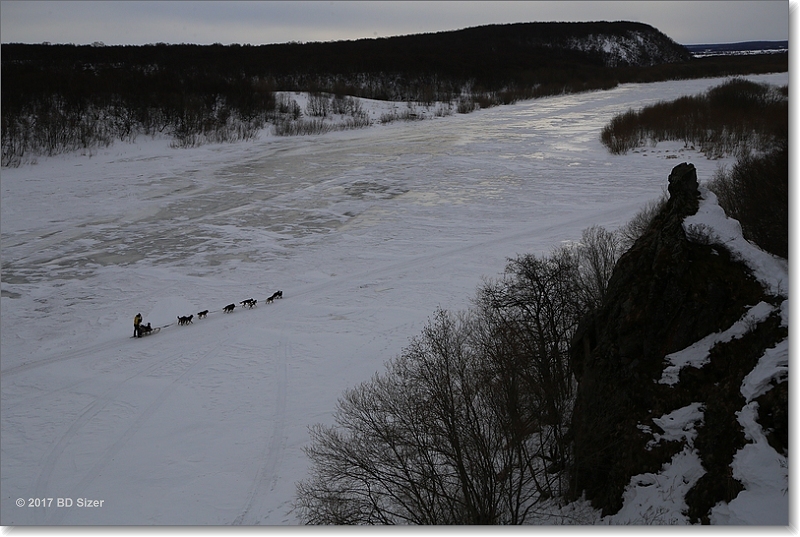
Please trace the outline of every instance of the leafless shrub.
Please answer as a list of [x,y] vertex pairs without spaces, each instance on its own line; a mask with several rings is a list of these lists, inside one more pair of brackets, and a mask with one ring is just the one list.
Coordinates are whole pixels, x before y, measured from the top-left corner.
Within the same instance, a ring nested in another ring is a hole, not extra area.
[[289,136],[308,135],[323,134],[334,130],[334,124],[326,122],[321,119],[303,119],[295,121],[287,118],[275,122],[272,127],[274,135],[281,136]]
[[318,135],[336,131],[351,130],[370,126],[371,122],[368,116],[364,115],[359,117],[345,118],[339,121],[332,121],[321,119],[303,119],[295,121],[289,118],[280,119],[274,122],[272,129],[274,134],[278,136],[287,136]]
[[449,116],[453,114],[453,110],[452,101],[447,103],[440,103],[438,104],[434,113],[435,117],[445,117]]
[[282,92],[276,99],[275,113],[277,117],[281,118],[284,117],[289,117],[296,121],[302,116],[302,111],[298,103],[288,95]]
[[633,110],[628,110],[627,112],[613,117],[609,124],[604,127],[601,132],[601,141],[612,154],[624,154],[633,149],[641,145],[643,138],[637,115]]
[[627,223],[619,228],[616,233],[618,238],[620,251],[627,251],[635,242],[649,227],[656,215],[659,214],[668,201],[668,194],[665,190],[660,197],[649,202]]
[[712,245],[721,244],[722,242],[718,234],[710,226],[700,223],[698,224],[691,224],[685,228],[686,235],[689,241],[697,244]]
[[331,112],[331,99],[325,95],[317,93],[310,93],[308,99],[306,106],[306,114],[312,117],[327,117]]
[[622,154],[649,141],[654,144],[660,141],[683,141],[688,147],[691,143],[710,158],[718,158],[728,155],[738,156],[767,150],[774,145],[788,128],[788,100],[779,89],[742,79],[733,78],[701,95],[682,97],[671,102],[659,102],[636,111],[630,110],[616,116],[601,131],[600,140],[612,154]]
[[605,297],[607,285],[620,254],[620,241],[618,235],[596,225],[584,230],[580,241],[577,246],[578,272],[578,287],[585,309],[593,309],[599,307]]
[[393,110],[390,112],[382,113],[380,117],[380,122],[383,124],[387,124],[396,121],[415,121],[423,119],[423,115],[419,114],[415,107],[409,105],[405,110],[401,111]]
[[719,203],[728,216],[736,219],[740,222],[744,236],[768,252],[788,259],[789,229],[789,166],[788,147],[782,143],[778,148],[759,156],[746,155],[740,158],[729,171],[719,167],[708,187],[717,195]]
[[187,104],[180,115],[174,119],[174,125],[170,132],[173,138],[170,144],[172,148],[183,148],[194,147],[209,143],[226,143],[249,140],[256,137],[265,124],[264,117],[254,116],[248,119],[243,118],[239,112],[231,108],[221,99],[209,107],[196,100]]
[[462,114],[466,114],[474,111],[480,108],[480,105],[471,98],[463,98],[458,101],[457,109],[458,113]]
[[364,110],[360,100],[347,96],[343,96],[335,96],[331,101],[330,109],[333,114],[336,114],[350,116],[355,118],[363,116],[366,116],[366,111]]

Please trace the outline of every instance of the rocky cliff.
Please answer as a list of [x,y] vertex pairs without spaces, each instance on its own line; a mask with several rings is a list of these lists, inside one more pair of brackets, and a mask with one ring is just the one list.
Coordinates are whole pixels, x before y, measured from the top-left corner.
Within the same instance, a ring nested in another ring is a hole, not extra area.
[[[614,515],[647,490],[677,496],[678,512],[665,519],[643,517],[642,522],[671,523],[731,522],[725,507],[750,486],[736,463],[746,445],[755,443],[761,433],[778,459],[788,456],[788,283],[773,275],[785,270],[786,262],[756,250],[733,233],[702,222],[697,213],[714,214],[726,227],[736,223],[722,216],[713,195],[698,185],[695,167],[689,163],[675,166],[669,178],[669,201],[640,239],[618,261],[601,308],[582,322],[570,352],[578,386],[571,431],[575,445],[571,489],[575,499],[583,495],[606,516]],[[754,415],[752,428],[743,417],[747,411]]]

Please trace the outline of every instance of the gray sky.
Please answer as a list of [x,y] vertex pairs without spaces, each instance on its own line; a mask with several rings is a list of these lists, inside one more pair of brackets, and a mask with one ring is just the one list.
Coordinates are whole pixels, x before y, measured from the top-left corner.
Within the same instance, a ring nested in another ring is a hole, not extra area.
[[745,1],[477,1],[473,2],[305,1],[33,1],[2,0],[0,4],[0,40],[4,43],[38,43],[42,42],[86,44],[100,41],[106,44],[189,43],[256,44],[344,40],[444,31],[495,23],[554,21],[628,20],[650,24],[681,44],[720,43],[759,40],[785,40],[789,38],[789,12],[794,16],[797,0]]

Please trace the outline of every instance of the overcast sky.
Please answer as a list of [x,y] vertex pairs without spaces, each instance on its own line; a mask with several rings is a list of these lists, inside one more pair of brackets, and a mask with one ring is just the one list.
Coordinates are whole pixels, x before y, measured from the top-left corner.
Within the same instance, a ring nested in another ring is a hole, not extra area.
[[272,43],[347,40],[450,30],[495,23],[554,21],[629,20],[652,25],[680,44],[721,43],[758,40],[785,40],[789,38],[789,11],[795,16],[796,0],[748,1],[483,1],[479,2],[299,1],[85,1],[32,1],[4,0],[0,3],[0,38],[3,43],[64,43],[87,44],[100,41],[106,44],[188,43],[205,44],[218,43],[265,44]]

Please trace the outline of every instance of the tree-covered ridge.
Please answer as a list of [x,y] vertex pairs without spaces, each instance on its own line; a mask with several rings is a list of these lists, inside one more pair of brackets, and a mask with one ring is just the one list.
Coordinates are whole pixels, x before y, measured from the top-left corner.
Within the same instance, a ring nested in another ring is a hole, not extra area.
[[502,72],[512,74],[519,69],[556,64],[562,57],[553,57],[553,49],[574,49],[579,53],[571,55],[573,61],[604,66],[602,54],[597,52],[580,54],[580,44],[601,37],[642,41],[649,40],[659,45],[661,50],[652,50],[649,64],[684,61],[689,58],[688,50],[654,28],[645,24],[628,22],[588,22],[584,23],[525,23],[482,26],[452,31],[358,40],[260,45],[167,45],[162,43],[139,46],[49,45],[4,45],[3,63],[33,63],[50,69],[65,64],[116,65],[131,68],[157,65],[162,68],[180,71],[199,69],[208,69],[224,75],[243,73],[253,76],[271,73],[277,76],[300,72],[333,74],[359,72],[437,72],[445,76],[473,75],[477,71],[491,76],[486,82],[497,80]]
[[[467,85],[495,92],[514,87],[533,87],[571,78],[601,77],[599,71],[610,65],[652,65],[689,60],[688,51],[651,27],[642,24],[624,23],[538,23],[483,26],[456,31],[351,41],[296,43],[256,46],[224,45],[158,44],[139,46],[3,45],[3,106],[13,105],[39,94],[78,92],[85,94],[149,94],[179,91],[189,86],[196,92],[236,95],[255,78],[278,90],[311,91],[318,90],[388,100],[421,100],[426,91],[437,100],[451,100]],[[607,53],[600,45],[614,42],[619,45]],[[591,69],[588,75],[579,76],[578,68]]]
[[[766,58],[692,58],[688,51],[651,26],[627,22],[600,22],[592,23],[532,23],[484,26],[455,31],[385,38],[319,43],[292,43],[257,46],[228,45],[156,44],[140,46],[40,45],[2,44],[2,166],[17,165],[26,157],[89,149],[160,132],[172,137],[176,146],[249,139],[270,123],[281,134],[314,132],[315,124],[287,125],[301,117],[276,99],[276,91],[296,91],[425,104],[444,103],[460,112],[549,95],[610,88],[620,83],[788,70],[788,54],[772,55]],[[355,115],[347,124],[357,128],[368,124]]]

